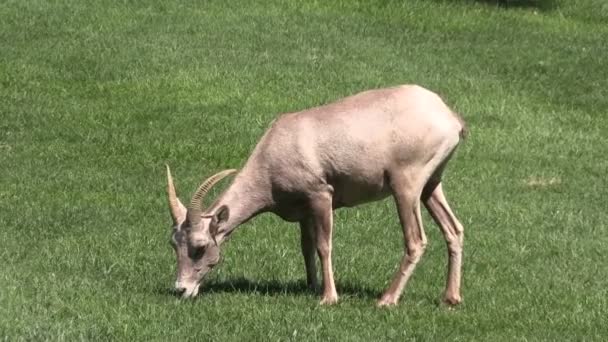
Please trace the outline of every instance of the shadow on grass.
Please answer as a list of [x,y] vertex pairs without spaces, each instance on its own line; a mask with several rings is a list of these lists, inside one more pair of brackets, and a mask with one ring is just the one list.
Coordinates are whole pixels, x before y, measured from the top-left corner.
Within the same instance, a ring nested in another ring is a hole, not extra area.
[[[309,289],[304,281],[291,281],[287,282],[271,281],[252,281],[245,278],[240,278],[236,279],[218,282],[213,280],[205,286],[205,290],[211,292],[234,292],[257,293],[265,295],[283,295],[287,294],[300,295],[313,295],[318,292]],[[337,290],[339,294],[355,297],[366,298],[375,298],[380,295],[377,291],[364,287],[353,284],[340,282],[336,284]]]
[[473,0],[476,2],[492,5],[504,8],[533,8],[541,10],[553,10],[556,6],[555,0]]
[[[202,290],[201,294],[210,293],[244,293],[264,295],[268,296],[287,295],[320,295],[320,291],[316,292],[308,288],[304,281],[290,281],[286,282],[272,281],[254,281],[244,278],[238,278],[221,281],[213,280],[202,284]],[[379,298],[380,293],[375,290],[353,284],[340,282],[336,284],[339,295],[359,298],[374,299]],[[178,297],[180,296],[174,290],[165,288],[166,289],[159,289],[158,293]]]

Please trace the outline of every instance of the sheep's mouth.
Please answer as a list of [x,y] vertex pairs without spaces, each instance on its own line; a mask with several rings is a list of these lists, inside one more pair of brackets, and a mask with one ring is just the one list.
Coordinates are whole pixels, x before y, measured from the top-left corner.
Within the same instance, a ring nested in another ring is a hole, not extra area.
[[200,284],[201,283],[197,283],[195,286],[187,288],[184,289],[181,295],[181,297],[185,299],[189,298],[193,298],[197,296],[199,292]]

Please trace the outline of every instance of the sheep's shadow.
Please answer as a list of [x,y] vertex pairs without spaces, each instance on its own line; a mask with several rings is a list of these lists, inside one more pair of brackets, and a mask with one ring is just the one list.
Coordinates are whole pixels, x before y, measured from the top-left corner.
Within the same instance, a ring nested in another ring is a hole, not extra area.
[[555,8],[556,4],[554,0],[474,0],[474,1],[490,5],[498,6],[504,8],[534,8],[540,10],[550,10]]
[[[296,295],[311,295],[320,294],[320,291],[316,291],[308,288],[305,281],[289,281],[283,282],[274,280],[268,281],[254,281],[244,278],[238,278],[229,280],[217,281],[211,281],[205,285],[205,291],[210,292],[228,292],[251,293],[256,293],[264,295],[285,295],[289,294]],[[336,284],[337,291],[341,294],[353,297],[368,298],[375,298],[379,296],[379,292],[368,288],[350,283],[340,282]]]
[[[216,293],[244,293],[257,295],[272,296],[292,295],[303,296],[311,296],[320,295],[320,290],[316,291],[308,288],[305,281],[290,281],[264,280],[256,281],[245,278],[236,278],[232,279],[218,280],[213,279],[206,282],[201,285],[202,288],[201,295]],[[337,282],[336,286],[338,293],[342,296],[353,297],[367,299],[374,299],[379,298],[380,292],[376,290],[346,282]],[[165,289],[158,291],[164,294],[178,297],[179,295],[172,289]]]

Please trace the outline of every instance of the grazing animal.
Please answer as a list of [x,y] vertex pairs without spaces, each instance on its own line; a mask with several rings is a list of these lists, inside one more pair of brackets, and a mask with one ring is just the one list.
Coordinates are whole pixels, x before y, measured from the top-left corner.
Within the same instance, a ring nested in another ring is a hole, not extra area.
[[[187,208],[178,200],[170,171],[167,165],[169,207],[173,221],[172,244],[176,252],[178,265],[176,289],[183,297],[196,297],[202,279],[220,260],[220,245],[242,223],[263,212],[272,212],[289,222],[299,222],[301,230],[301,246],[306,268],[307,286],[317,288],[316,252],[320,258],[323,284],[321,304],[332,304],[338,301],[332,266],[332,244],[333,210],[382,199],[390,195],[394,198],[404,237],[404,255],[392,282],[378,301],[379,306],[395,305],[425,249],[427,239],[422,224],[420,206],[421,201],[441,228],[449,253],[447,281],[443,299],[448,305],[461,303],[460,287],[463,240],[463,227],[450,208],[442,189],[441,176],[446,165],[466,131],[463,119],[447,107],[438,95],[420,86],[403,85],[396,87],[366,91],[320,107],[281,115],[264,134],[240,171],[226,170],[209,177],[196,191]],[[223,178],[236,172],[234,180],[212,205],[205,207],[202,202],[209,189]]]

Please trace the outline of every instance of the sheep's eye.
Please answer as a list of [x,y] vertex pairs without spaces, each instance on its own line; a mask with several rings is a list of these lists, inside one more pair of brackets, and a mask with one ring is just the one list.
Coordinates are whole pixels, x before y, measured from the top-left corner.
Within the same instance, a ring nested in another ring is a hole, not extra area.
[[199,259],[203,257],[205,251],[205,247],[199,247],[194,249],[191,255],[192,259],[198,260]]

